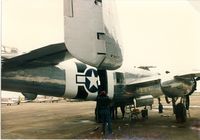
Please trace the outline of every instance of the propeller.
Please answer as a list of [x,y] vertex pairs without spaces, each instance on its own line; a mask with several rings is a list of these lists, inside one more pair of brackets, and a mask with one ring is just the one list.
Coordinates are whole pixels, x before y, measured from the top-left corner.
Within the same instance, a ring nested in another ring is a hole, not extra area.
[[194,78],[194,84],[191,91],[188,95],[185,96],[185,106],[187,110],[189,110],[190,104],[190,97],[189,96],[196,90],[197,82],[199,79],[200,81],[200,77],[195,78],[197,79]]
[[195,79],[196,81],[200,80],[200,77],[198,77]]
[[189,110],[190,104],[190,99],[189,95],[186,95],[185,98],[185,104],[186,110]]

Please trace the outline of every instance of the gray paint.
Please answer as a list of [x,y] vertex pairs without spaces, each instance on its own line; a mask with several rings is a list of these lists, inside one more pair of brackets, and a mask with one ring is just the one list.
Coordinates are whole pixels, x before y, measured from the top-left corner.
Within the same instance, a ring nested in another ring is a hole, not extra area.
[[70,59],[72,57],[66,48],[66,47],[64,43],[59,43],[57,44],[53,44],[37,49],[25,54],[6,60],[4,62],[2,65],[2,71],[7,71],[15,69],[20,69],[23,67],[27,68],[31,68],[42,67],[52,65],[56,65],[62,61]]
[[3,72],[2,75],[2,90],[16,91],[19,92],[30,93],[43,95],[56,96],[58,97],[63,96],[65,89],[65,71],[53,66],[48,66],[50,67],[44,67],[28,69],[24,69],[13,71]]
[[95,4],[95,0],[64,0],[64,15],[65,21],[64,19],[65,29],[65,42],[70,53],[77,59],[85,63],[95,67],[99,69],[108,69],[112,70],[120,67],[122,63],[122,55],[120,43],[119,44],[120,39],[118,30],[119,30],[118,22],[116,19],[117,14],[116,13],[115,0],[111,0],[107,1],[107,0],[102,1],[102,4]]

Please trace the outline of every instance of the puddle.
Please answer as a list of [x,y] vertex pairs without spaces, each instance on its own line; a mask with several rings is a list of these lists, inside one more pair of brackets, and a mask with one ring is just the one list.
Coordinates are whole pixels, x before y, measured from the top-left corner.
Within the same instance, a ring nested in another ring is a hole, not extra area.
[[[172,109],[172,106],[170,105],[164,105],[163,108],[166,109]],[[190,108],[200,108],[200,105],[191,105]],[[152,110],[156,112],[158,112],[158,107],[154,107]]]
[[196,131],[200,131],[200,121],[194,121],[191,127],[189,128]]
[[161,117],[171,117],[173,115],[170,115],[162,114]]
[[192,127],[189,128],[196,131],[200,131],[200,128],[192,126]]
[[162,125],[159,127],[166,128],[169,126],[163,125]]
[[80,123],[96,123],[94,121],[88,120],[81,120]]
[[173,125],[169,126],[172,128],[176,128],[178,126]]
[[64,124],[69,124],[67,125],[72,124],[78,124],[83,123],[81,124],[86,124],[91,123],[89,124],[94,123],[96,122],[89,120],[78,120],[76,121],[71,121],[73,122],[67,121],[69,122],[64,122]]

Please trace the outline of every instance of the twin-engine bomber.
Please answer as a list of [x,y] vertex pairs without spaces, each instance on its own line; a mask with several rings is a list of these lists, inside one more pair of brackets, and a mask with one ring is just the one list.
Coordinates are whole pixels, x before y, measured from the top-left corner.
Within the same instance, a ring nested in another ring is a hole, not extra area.
[[[172,104],[177,121],[182,122],[186,121],[186,112],[189,108],[189,97],[195,90],[197,85],[196,81],[200,79],[200,71],[173,76],[170,80],[164,81],[163,82],[159,75],[143,69],[133,69],[130,71],[125,72],[121,71],[116,71],[122,64],[123,60],[122,51],[122,43],[119,31],[120,30],[117,11],[116,0],[64,0],[64,43],[53,44],[32,51],[28,53],[12,57],[9,55],[2,55],[2,90],[21,92],[28,99],[34,100],[39,95],[44,95],[69,98],[73,99],[96,100],[99,91],[105,90],[110,98],[112,99],[112,105],[115,107],[133,104],[138,107],[152,105],[153,103],[153,98],[158,98],[162,95],[166,95],[166,101],[169,102],[168,98],[172,98]],[[60,67],[59,63],[67,60],[66,66]],[[71,58],[75,58],[83,63],[70,61]],[[180,102],[176,99],[181,98]]]
[[[113,107],[129,105],[135,105],[136,107],[145,106],[151,106],[153,103],[153,98],[158,98],[162,95],[166,95],[166,99],[168,102],[168,98],[172,98],[172,103],[177,121],[182,122],[186,121],[186,112],[189,108],[189,97],[195,90],[197,85],[196,81],[200,79],[200,72],[191,73],[173,76],[170,80],[165,81],[161,81],[160,75],[144,69],[142,68],[134,68],[130,71],[114,71],[98,69],[80,62],[76,62],[72,60],[67,60],[65,65],[59,65],[59,63],[69,56],[64,43],[60,43],[47,46],[13,58],[5,59],[2,63],[2,90],[21,92],[27,99],[35,99],[39,95],[44,95],[77,99],[95,101],[99,91],[105,90],[110,98],[111,98]],[[181,98],[180,102],[176,100],[180,97]]]

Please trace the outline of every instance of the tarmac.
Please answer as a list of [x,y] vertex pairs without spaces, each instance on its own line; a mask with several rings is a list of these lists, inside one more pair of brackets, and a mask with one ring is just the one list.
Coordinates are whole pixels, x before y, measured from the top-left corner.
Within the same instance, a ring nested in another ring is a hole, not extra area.
[[152,110],[149,111],[149,118],[145,120],[139,115],[139,119],[130,120],[129,114],[127,112],[124,119],[121,118],[121,114],[119,113],[118,119],[112,121],[113,134],[109,136],[103,136],[101,133],[101,124],[95,122],[94,117],[95,102],[88,101],[82,102],[67,102],[63,100],[57,103],[23,103],[19,105],[14,105],[10,106],[2,105],[1,108],[1,138],[4,139],[100,139],[104,138],[121,139],[151,140],[192,140],[200,140],[200,96],[196,96],[190,101],[194,100],[194,104],[195,106],[191,108],[190,113],[191,118],[188,118],[186,123],[179,124],[175,121],[175,117],[172,112],[172,109],[166,107],[163,114],[159,114],[157,110],[157,104],[155,103]]

